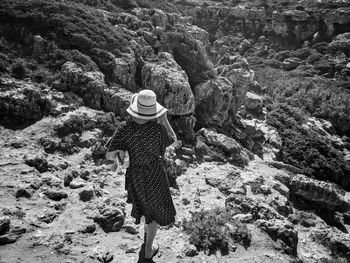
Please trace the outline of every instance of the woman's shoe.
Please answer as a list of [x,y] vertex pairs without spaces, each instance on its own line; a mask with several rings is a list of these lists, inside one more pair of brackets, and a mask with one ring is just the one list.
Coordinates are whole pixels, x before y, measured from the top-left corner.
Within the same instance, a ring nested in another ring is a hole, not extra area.
[[147,262],[152,262],[153,257],[156,256],[159,251],[159,247],[157,244],[157,248],[151,257],[152,258],[148,258],[144,257],[144,258],[146,261]]

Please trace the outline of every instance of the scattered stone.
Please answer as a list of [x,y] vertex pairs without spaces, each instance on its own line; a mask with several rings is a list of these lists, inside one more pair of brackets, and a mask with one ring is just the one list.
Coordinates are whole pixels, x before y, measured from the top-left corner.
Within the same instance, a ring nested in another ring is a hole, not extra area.
[[32,197],[33,193],[32,189],[29,189],[24,187],[20,187],[16,192],[16,196],[15,194],[16,198],[18,198],[23,197],[28,198]]
[[45,211],[42,215],[38,216],[38,218],[39,220],[48,224],[54,221],[54,219],[58,216],[57,212],[51,212]]
[[7,216],[4,216],[0,217],[0,235],[3,235],[7,233],[10,229],[10,218]]
[[60,201],[60,200],[68,197],[68,194],[62,191],[54,190],[49,190],[43,193],[50,199],[56,201]]
[[139,231],[137,227],[137,226],[129,224],[127,224],[122,227],[125,231],[126,232],[134,235],[139,233]]
[[247,214],[237,214],[232,217],[232,219],[239,221],[243,223],[248,223],[253,221],[253,215],[249,213]]
[[293,226],[281,220],[275,219],[273,219],[268,221],[264,220],[257,220],[256,222],[258,227],[265,231],[271,238],[272,240],[277,241],[277,239],[283,241],[282,246],[282,248],[285,252],[286,253],[290,255],[297,255],[298,236],[298,232],[296,230],[295,231]]
[[198,255],[198,253],[197,249],[194,245],[186,243],[183,249],[182,248],[182,253],[189,257],[193,257],[197,255]]
[[134,246],[128,247],[125,252],[126,253],[136,253],[139,248],[140,247],[136,245]]
[[48,171],[49,167],[47,160],[45,158],[47,157],[44,155],[40,155],[42,156],[36,156],[33,158],[26,159],[25,162],[28,165],[32,167],[34,167],[41,173]]
[[202,128],[198,133],[202,134],[206,141],[209,145],[216,146],[223,150],[227,153],[232,154],[239,154],[241,151],[242,147],[238,144],[236,140],[227,136],[223,134],[217,133],[214,131],[208,130],[204,128]]
[[271,190],[269,186],[265,185],[261,185],[260,190],[262,194],[267,195],[271,194]]
[[65,174],[63,181],[64,179],[64,186],[66,187],[70,186],[70,184],[74,178],[72,174],[71,173]]
[[278,183],[276,183],[271,187],[282,195],[286,197],[287,198],[289,198],[289,188],[284,185],[277,182]]
[[82,233],[91,233],[95,232],[96,228],[96,225],[92,223],[93,224],[89,224],[83,227],[80,231]]
[[183,204],[186,205],[190,204],[190,202],[187,198],[183,198],[182,201]]
[[85,181],[81,179],[75,179],[77,180],[73,180],[72,183],[71,181],[69,187],[72,189],[76,189],[84,187],[87,185]]
[[81,173],[80,174],[79,176],[81,176],[79,177],[86,181],[88,181],[90,178],[90,172],[86,170],[87,171],[85,171]]
[[81,201],[86,202],[91,200],[94,196],[94,191],[93,187],[87,187],[87,188],[82,190],[79,194],[79,197]]
[[112,261],[113,261],[113,259],[114,257],[112,252],[111,251],[107,251],[103,253],[102,256],[103,261],[101,262],[106,263],[108,263]]
[[26,232],[26,229],[22,227],[17,226],[10,228],[10,231],[3,235],[0,235],[0,245],[4,245],[14,243]]
[[105,232],[119,232],[123,225],[125,220],[125,216],[123,212],[123,211],[118,208],[110,206],[100,209],[99,214],[98,214],[91,217],[96,223],[98,223]]

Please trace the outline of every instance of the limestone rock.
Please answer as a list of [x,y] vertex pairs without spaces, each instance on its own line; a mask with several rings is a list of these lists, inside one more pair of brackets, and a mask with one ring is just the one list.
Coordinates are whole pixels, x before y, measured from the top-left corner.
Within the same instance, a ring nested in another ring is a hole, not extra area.
[[320,229],[316,229],[312,230],[311,235],[312,238],[317,242],[322,244],[326,247],[330,249],[332,253],[339,256],[344,257],[349,261],[350,259],[350,239],[349,234],[345,233],[343,233],[335,228],[326,227],[328,228]]
[[60,201],[60,200],[68,197],[68,194],[62,191],[56,190],[47,190],[47,191],[43,193],[50,199],[56,201]]
[[25,159],[25,163],[30,166],[33,167],[34,167],[41,173],[48,171],[49,166],[47,161],[46,159],[46,155],[44,154],[40,154],[42,155],[37,155],[33,157],[26,157]]
[[228,154],[238,154],[241,152],[242,148],[237,142],[236,140],[227,136],[223,134],[217,133],[213,131],[202,128],[199,133],[202,134],[206,141],[209,145],[216,146],[218,147]]
[[84,202],[90,201],[94,196],[95,196],[93,187],[87,187],[87,188],[80,191],[79,194],[79,199]]
[[350,205],[349,200],[345,199],[344,192],[340,188],[333,184],[309,178],[309,177],[300,174],[293,177],[290,183],[290,192],[291,198],[298,201],[298,203],[309,208],[314,207],[322,207],[327,209],[330,211],[338,211],[342,212],[350,210]]
[[182,253],[189,257],[193,257],[197,255],[198,255],[198,253],[197,249],[194,245],[186,243],[182,250]]
[[292,57],[288,57],[290,58],[286,58],[283,62],[282,65],[283,69],[288,71],[291,70],[295,69],[296,68],[300,65],[302,61],[298,58]]
[[69,185],[70,188],[73,189],[84,188],[82,187],[86,186],[86,181],[85,181],[82,179],[77,179],[72,181],[71,181]]
[[92,217],[93,220],[100,225],[105,232],[119,232],[123,225],[125,220],[125,216],[123,212],[123,211],[118,208],[111,206],[107,206],[107,207],[100,209],[99,214]]
[[86,72],[80,67],[74,63],[69,61],[62,65],[61,73],[62,77],[61,78],[59,87],[58,87],[60,91],[71,91],[82,97],[85,104],[86,105],[96,109],[102,109],[101,100],[102,102],[103,91],[106,87],[104,76],[101,72],[94,71],[90,71]]
[[28,187],[21,187],[17,189],[15,197],[18,198],[23,197],[28,198],[32,197],[33,193],[33,190]]
[[93,48],[92,51],[92,56],[96,63],[106,75],[106,82],[112,85],[121,85],[122,88],[125,88],[131,91],[135,91],[136,87],[135,78],[137,64],[134,52],[131,49],[129,53],[124,53],[120,54],[120,57],[117,57],[111,53],[105,50],[97,48]]
[[95,232],[96,228],[96,226],[93,222],[92,224],[85,225],[80,231],[82,233],[91,233]]
[[269,221],[263,220],[257,220],[256,224],[257,222],[258,227],[265,231],[271,238],[272,240],[277,241],[278,239],[282,241],[282,248],[285,252],[286,253],[290,255],[297,255],[298,236],[298,232],[296,230],[295,231],[293,226],[281,220],[278,220],[274,219]]
[[10,229],[10,222],[11,222],[9,217],[7,216],[4,216],[0,217],[0,235],[3,235],[7,233]]
[[246,95],[243,105],[247,108],[246,109],[254,114],[254,116],[258,116],[261,115],[263,106],[263,100],[262,96],[260,96],[251,92],[247,92]]
[[271,207],[265,203],[257,200],[250,197],[241,195],[239,194],[235,194],[233,193],[227,198],[225,202],[225,206],[230,208],[233,209],[239,213],[243,214],[247,214],[249,213],[253,216],[252,220],[263,219],[263,220],[280,219],[282,220],[284,218],[280,214]]
[[189,83],[192,88],[201,83],[205,81],[216,77],[216,72],[213,65],[209,59],[208,55],[206,51],[201,42],[185,32],[181,32],[181,28],[175,31],[167,32],[161,35],[161,45],[160,50],[168,52],[173,54],[175,60],[186,73],[189,79]]
[[44,211],[43,213],[38,216],[38,218],[39,220],[48,224],[54,221],[54,219],[58,216],[57,212],[53,211]]
[[209,125],[218,126],[222,126],[229,118],[235,114],[234,108],[236,108],[235,101],[235,91],[230,81],[227,78],[220,77],[208,80],[196,86],[194,91],[195,95],[196,111],[196,116],[197,122],[200,126]]
[[116,116],[120,116],[122,118],[126,118],[128,115],[126,111],[126,108],[130,105],[130,101],[133,94],[133,93],[125,89],[117,87],[109,87],[104,90],[103,96],[104,106],[104,110],[113,112]]
[[193,114],[195,105],[194,97],[189,84],[187,75],[175,61],[172,55],[162,51],[158,56],[156,61],[152,63],[146,63],[141,71],[143,87],[152,90],[157,94],[157,101],[168,109],[169,114],[174,115],[180,115]]

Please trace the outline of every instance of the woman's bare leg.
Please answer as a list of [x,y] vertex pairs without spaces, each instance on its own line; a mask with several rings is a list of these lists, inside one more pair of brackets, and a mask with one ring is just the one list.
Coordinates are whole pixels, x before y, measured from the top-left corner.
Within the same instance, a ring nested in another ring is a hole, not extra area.
[[147,227],[147,234],[145,250],[145,258],[151,258],[154,253],[156,248],[153,246],[153,242],[157,232],[158,226],[158,224],[154,221],[151,222],[153,223],[147,224],[146,229]]

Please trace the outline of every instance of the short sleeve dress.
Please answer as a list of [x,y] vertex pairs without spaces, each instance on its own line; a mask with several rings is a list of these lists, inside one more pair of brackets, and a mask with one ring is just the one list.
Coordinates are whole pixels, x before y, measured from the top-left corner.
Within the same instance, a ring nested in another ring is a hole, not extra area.
[[176,213],[170,191],[163,160],[166,147],[173,143],[174,140],[163,126],[154,121],[149,121],[144,124],[139,124],[133,121],[128,121],[121,123],[106,146],[109,151],[121,150],[128,151],[130,160],[130,164],[126,172],[126,178],[125,187],[128,192],[128,198],[127,202],[132,204],[131,216],[135,218],[137,224],[140,223],[140,218],[144,216],[147,224],[155,221],[162,226],[168,225],[174,222]]

